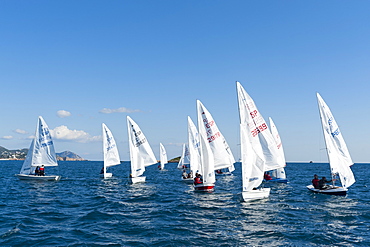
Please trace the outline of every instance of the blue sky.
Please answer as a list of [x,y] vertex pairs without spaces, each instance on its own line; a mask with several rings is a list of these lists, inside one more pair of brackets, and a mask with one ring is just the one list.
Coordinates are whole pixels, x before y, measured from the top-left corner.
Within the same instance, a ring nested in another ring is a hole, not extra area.
[[126,115],[130,116],[138,123],[159,159],[159,142],[163,143],[170,159],[180,155],[182,143],[187,141],[187,115],[196,122],[196,99],[200,100],[210,111],[233,151],[235,158],[239,158],[239,130],[235,81],[240,81],[248,93],[252,96],[265,119],[272,117],[281,135],[287,161],[327,161],[315,93],[319,92],[331,109],[340,127],[355,162],[369,162],[370,84],[370,1],[275,1],[209,1],[175,1],[171,0],[149,1],[18,1],[2,0],[0,4],[0,69],[1,97],[0,145],[9,149],[28,148],[39,116],[43,116],[51,129],[61,134],[54,138],[56,152],[70,150],[89,160],[102,160],[101,124],[105,123],[114,134],[122,160],[129,160]]

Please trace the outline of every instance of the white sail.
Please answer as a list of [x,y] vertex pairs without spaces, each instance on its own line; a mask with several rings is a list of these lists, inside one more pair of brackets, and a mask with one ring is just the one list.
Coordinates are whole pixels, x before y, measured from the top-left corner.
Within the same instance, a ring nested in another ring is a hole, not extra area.
[[279,168],[286,166],[285,162],[280,158],[279,152],[276,146],[276,144],[268,127],[264,119],[261,114],[258,110],[253,100],[247,93],[244,89],[239,82],[237,82],[238,86],[243,92],[243,105],[245,105],[246,111],[243,115],[247,114],[255,126],[255,128],[250,130],[253,137],[257,136],[261,144],[265,158],[265,171],[273,170]]
[[162,143],[160,143],[160,168],[163,169],[164,169],[164,163],[165,165],[168,161],[166,151]]
[[330,165],[332,174],[339,174],[342,186],[347,189],[351,185],[356,181],[350,167],[353,163],[345,142],[343,138],[342,134],[329,108],[320,95],[317,92],[317,97],[320,114],[326,147]]
[[103,145],[104,165],[104,177],[106,177],[106,173],[107,167],[115,166],[116,165],[120,164],[120,159],[118,149],[114,138],[113,135],[108,127],[103,123],[102,125],[103,141]]
[[260,141],[258,132],[256,130],[259,125],[256,124],[251,113],[250,106],[253,105],[255,110],[254,102],[250,100],[249,96],[239,82],[237,82],[238,103],[239,107],[240,123],[241,152],[242,164],[242,177],[243,191],[250,191],[254,188],[258,187],[262,183],[263,179],[263,174],[265,170],[265,158],[262,147]]
[[223,169],[224,168],[228,168],[230,172],[235,170],[234,166],[235,160],[230,148],[224,137],[218,128],[215,121],[210,113],[202,103],[198,99],[197,102],[198,124],[200,134],[206,137],[207,142],[211,149],[213,153],[214,159],[214,166],[215,170]]
[[206,141],[206,137],[202,134],[200,134],[200,142],[201,146],[200,150],[201,164],[201,172],[203,180],[203,184],[213,184],[215,183],[214,160],[213,153],[209,145],[208,146],[208,141]]
[[49,128],[43,118],[39,115],[35,136],[31,143],[29,151],[21,169],[20,174],[28,175],[29,174],[33,174],[36,166],[56,166],[58,165],[53,143]]
[[189,145],[190,163],[190,169],[193,174],[194,174],[199,171],[200,171],[201,168],[200,163],[201,163],[200,158],[200,137],[196,127],[190,117],[188,115],[188,141]]
[[127,122],[129,141],[130,152],[131,168],[131,176],[134,178],[142,175],[145,171],[145,167],[157,163],[157,161],[151,148],[146,138],[141,130],[137,124],[127,115]]
[[[270,127],[271,133],[274,139],[280,154],[280,156],[284,163],[286,163],[285,156],[283,148],[281,139],[275,124],[274,123],[271,117],[269,117]],[[274,170],[273,169],[272,175],[273,177],[281,179],[286,179],[286,175],[285,170],[284,168],[279,168]]]
[[177,168],[180,169],[181,169],[188,164],[190,164],[190,159],[189,155],[190,156],[188,147],[185,143],[184,145],[183,143],[182,154],[179,161]]

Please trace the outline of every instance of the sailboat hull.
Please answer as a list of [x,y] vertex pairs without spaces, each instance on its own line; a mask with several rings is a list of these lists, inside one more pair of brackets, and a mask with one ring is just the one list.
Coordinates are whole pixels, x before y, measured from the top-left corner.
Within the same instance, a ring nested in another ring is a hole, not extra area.
[[181,178],[183,182],[191,184],[195,181],[194,180],[193,178],[185,178],[187,179]]
[[221,173],[215,172],[215,176],[229,176],[234,175],[230,172],[223,172]]
[[348,189],[341,187],[334,186],[330,185],[328,188],[323,190],[317,189],[314,188],[313,185],[310,185],[306,186],[309,190],[314,192],[317,193],[332,195],[336,195],[345,196],[347,193]]
[[212,184],[203,183],[201,184],[194,185],[194,190],[200,192],[213,192],[214,190],[214,186],[215,186],[212,182]]
[[101,178],[108,179],[106,178],[111,178],[112,177],[112,173],[107,173],[103,174],[100,174]]
[[264,180],[262,181],[267,182],[282,183],[288,183],[288,179],[274,178],[270,180]]
[[142,177],[135,177],[129,178],[129,182],[132,184],[138,183],[142,183],[146,181],[146,177],[144,176],[140,176]]
[[258,200],[261,199],[268,198],[270,193],[270,188],[260,188],[260,189],[248,191],[243,191],[242,194],[243,201],[247,202],[248,201]]
[[55,175],[41,176],[31,175],[20,174],[16,174],[17,177],[21,180],[26,180],[43,181],[58,181],[60,180],[61,176]]

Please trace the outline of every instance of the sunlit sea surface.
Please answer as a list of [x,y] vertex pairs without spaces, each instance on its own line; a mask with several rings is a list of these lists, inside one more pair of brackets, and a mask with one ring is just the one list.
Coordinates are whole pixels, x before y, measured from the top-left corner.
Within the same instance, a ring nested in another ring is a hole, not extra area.
[[370,164],[356,164],[352,167],[357,181],[350,189],[347,197],[314,194],[306,189],[314,174],[330,177],[328,164],[311,163],[287,163],[286,171],[290,184],[264,184],[271,189],[270,198],[249,203],[241,202],[241,170],[240,163],[236,163],[236,169],[233,176],[217,177],[215,192],[210,194],[194,193],[191,185],[185,184],[180,180],[181,172],[174,163],[167,164],[164,171],[159,171],[156,165],[148,167],[146,173],[147,183],[128,185],[129,161],[109,169],[114,177],[108,180],[99,179],[99,173],[103,163],[95,161],[59,162],[59,168],[47,168],[46,172],[50,174],[60,174],[63,178],[58,182],[43,182],[21,181],[13,175],[20,171],[23,161],[0,161],[0,192],[0,246],[237,246],[370,246],[370,199],[368,186],[370,174]]

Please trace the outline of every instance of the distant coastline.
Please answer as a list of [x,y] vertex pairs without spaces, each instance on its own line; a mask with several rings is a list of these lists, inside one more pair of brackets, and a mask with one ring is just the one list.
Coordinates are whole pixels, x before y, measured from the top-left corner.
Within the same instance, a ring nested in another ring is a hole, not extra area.
[[[28,152],[28,149],[24,148],[25,149],[10,150],[4,147],[0,146],[0,160],[23,160],[25,159]],[[57,159],[59,161],[87,161],[87,160],[74,153],[70,151],[65,151],[60,153],[56,153]]]

